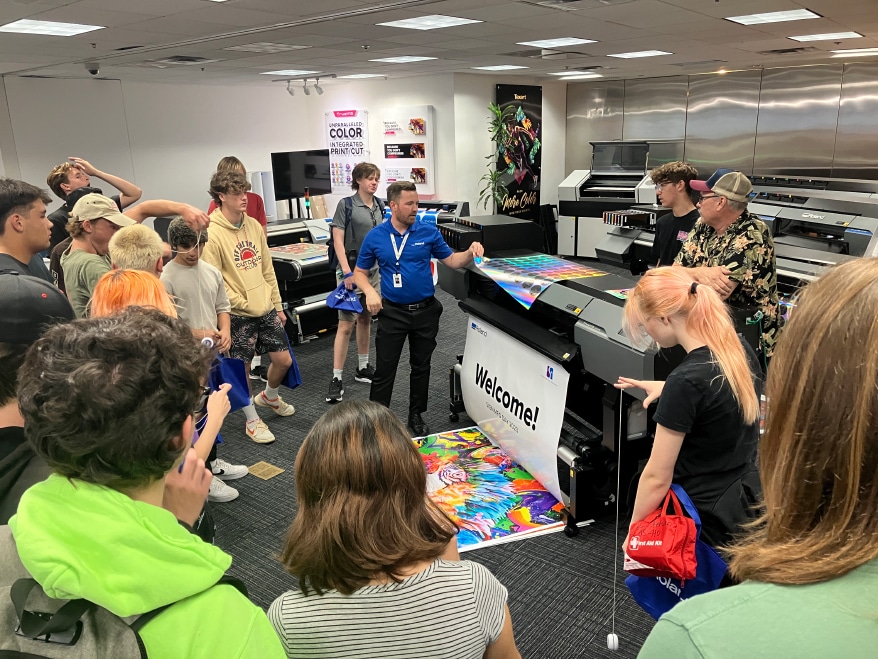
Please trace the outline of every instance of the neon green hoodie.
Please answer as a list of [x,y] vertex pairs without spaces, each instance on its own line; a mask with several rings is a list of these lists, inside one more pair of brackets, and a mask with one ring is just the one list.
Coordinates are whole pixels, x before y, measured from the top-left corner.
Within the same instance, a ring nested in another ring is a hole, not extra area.
[[208,242],[201,257],[221,271],[231,307],[231,313],[238,316],[258,318],[266,314],[273,308],[278,311],[282,311],[282,303],[265,233],[257,221],[246,215],[240,228],[231,224],[218,208],[209,215],[211,222],[208,229]]
[[10,525],[22,563],[49,596],[63,599],[86,598],[122,617],[141,614],[172,602],[179,602],[148,623],[140,633],[151,658],[280,658],[286,655],[264,612],[228,584],[212,588],[229,567],[232,557],[185,530],[169,511],[130,498],[116,490],[54,475],[26,490]]

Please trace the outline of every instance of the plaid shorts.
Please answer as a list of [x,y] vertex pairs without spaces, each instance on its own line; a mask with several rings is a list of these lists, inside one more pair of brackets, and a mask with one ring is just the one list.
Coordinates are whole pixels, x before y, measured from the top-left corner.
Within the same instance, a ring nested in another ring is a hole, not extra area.
[[273,309],[261,317],[255,318],[245,317],[231,314],[230,318],[231,334],[231,344],[228,356],[249,362],[255,355],[274,352],[283,352],[288,350],[288,341],[284,328],[276,311]]

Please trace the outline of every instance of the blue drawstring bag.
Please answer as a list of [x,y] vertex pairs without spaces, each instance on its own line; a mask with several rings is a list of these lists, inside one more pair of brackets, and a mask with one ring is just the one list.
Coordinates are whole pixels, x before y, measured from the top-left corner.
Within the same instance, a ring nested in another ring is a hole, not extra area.
[[633,575],[627,577],[625,583],[637,603],[656,620],[682,600],[717,589],[727,571],[728,565],[713,548],[700,540],[701,522],[697,510],[683,488],[673,483],[671,487],[688,515],[695,521],[697,535],[695,550],[697,565],[695,578],[685,582],[669,577],[640,577]]
[[232,385],[228,395],[232,412],[247,407],[250,403],[249,381],[246,366],[242,360],[218,355],[209,373],[208,384],[213,391],[219,390],[220,385],[227,383]]
[[329,308],[342,311],[346,311],[359,314],[363,312],[363,308],[355,289],[350,291],[346,288],[343,280],[333,292],[327,297],[326,304]]

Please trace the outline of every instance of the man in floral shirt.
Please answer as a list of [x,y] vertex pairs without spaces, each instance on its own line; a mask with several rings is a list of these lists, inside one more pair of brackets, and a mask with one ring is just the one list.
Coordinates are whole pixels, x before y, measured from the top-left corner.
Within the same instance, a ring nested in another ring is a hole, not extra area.
[[750,182],[742,173],[727,169],[719,169],[706,181],[694,180],[690,182],[692,189],[702,193],[698,205],[701,215],[676,258],[675,264],[690,268],[696,281],[711,287],[733,308],[761,308],[761,346],[765,357],[771,357],[782,323],[779,312],[774,244],[769,229],[765,223],[746,209],[752,189]]

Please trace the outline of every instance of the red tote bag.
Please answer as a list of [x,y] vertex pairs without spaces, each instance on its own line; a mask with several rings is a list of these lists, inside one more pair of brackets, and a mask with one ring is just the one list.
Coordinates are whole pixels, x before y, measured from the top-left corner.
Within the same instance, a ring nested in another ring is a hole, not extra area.
[[673,491],[669,490],[662,506],[643,519],[631,525],[625,558],[624,570],[634,575],[646,577],[672,577],[685,582],[695,578],[697,565],[695,549],[697,536],[697,530],[694,520],[686,515],[679,500]]

